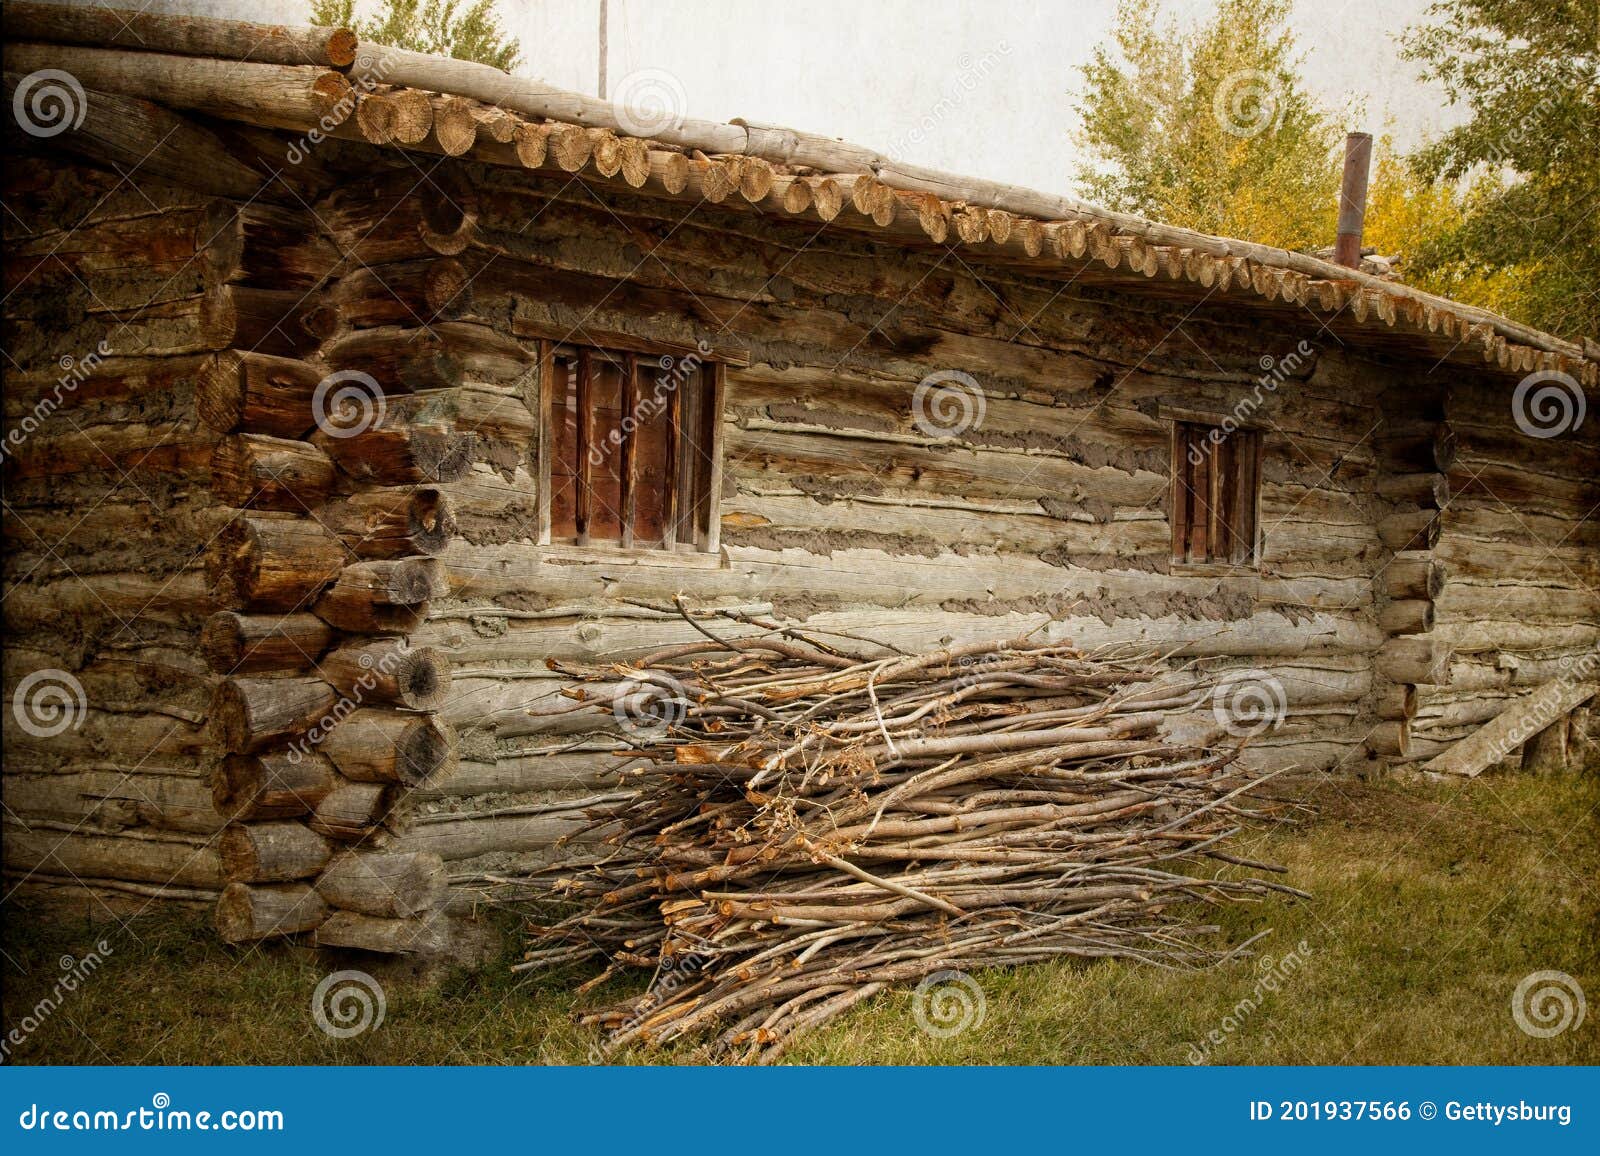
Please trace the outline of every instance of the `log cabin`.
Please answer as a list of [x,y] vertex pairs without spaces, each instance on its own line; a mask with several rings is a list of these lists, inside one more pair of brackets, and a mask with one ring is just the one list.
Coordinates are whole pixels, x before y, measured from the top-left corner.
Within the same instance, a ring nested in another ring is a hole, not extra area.
[[919,168],[846,143],[775,126],[665,116],[647,125],[604,102],[468,64],[358,42],[349,32],[18,2],[6,6],[4,574],[4,889],[119,912],[157,902],[209,904],[230,943],[293,935],[330,947],[423,953],[447,949],[482,898],[561,862],[590,811],[615,795],[620,735],[570,711],[570,674],[694,639],[714,612],[718,631],[870,631],[908,650],[1032,633],[1089,648],[1126,643],[1238,678],[1269,710],[1248,757],[1317,774],[1558,766],[1584,748],[1600,649],[1599,421],[1600,343],[1567,340],[1316,257],[1185,231],[1060,197]]

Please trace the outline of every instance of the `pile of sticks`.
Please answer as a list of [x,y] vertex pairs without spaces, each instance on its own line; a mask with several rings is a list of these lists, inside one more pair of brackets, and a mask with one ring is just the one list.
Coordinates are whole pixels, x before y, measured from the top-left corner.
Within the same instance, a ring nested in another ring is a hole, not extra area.
[[558,892],[581,906],[575,915],[534,926],[521,971],[601,958],[608,966],[584,990],[628,967],[654,969],[645,993],[578,1018],[607,1030],[607,1047],[700,1038],[719,1059],[770,1063],[798,1036],[890,985],[949,971],[1014,965],[1065,956],[1129,958],[1167,967],[1202,966],[1231,954],[1208,942],[1219,929],[1180,918],[1180,906],[1301,892],[1246,872],[1200,865],[1206,858],[1271,871],[1228,855],[1220,847],[1246,815],[1242,796],[1262,780],[1237,766],[1238,745],[1201,747],[1169,737],[1172,723],[1205,701],[1204,680],[1147,654],[1083,653],[1070,646],[1017,640],[968,644],[914,656],[856,637],[805,635],[780,623],[744,618],[765,633],[727,639],[701,626],[706,641],[653,653],[626,670],[567,670],[582,680],[575,709],[611,711],[635,739],[631,800],[593,818],[609,851],[559,881]]

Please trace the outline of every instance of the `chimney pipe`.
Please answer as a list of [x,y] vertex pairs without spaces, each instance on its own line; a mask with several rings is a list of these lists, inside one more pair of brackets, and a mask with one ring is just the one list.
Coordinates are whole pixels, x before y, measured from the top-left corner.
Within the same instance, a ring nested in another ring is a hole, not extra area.
[[1357,270],[1361,263],[1361,245],[1367,198],[1372,140],[1371,133],[1347,133],[1341,188],[1334,262]]

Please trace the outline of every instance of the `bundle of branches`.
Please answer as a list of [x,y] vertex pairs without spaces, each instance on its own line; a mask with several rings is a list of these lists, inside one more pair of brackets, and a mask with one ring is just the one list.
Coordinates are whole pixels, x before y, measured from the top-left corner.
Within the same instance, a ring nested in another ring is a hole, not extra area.
[[609,966],[586,989],[626,966],[655,969],[648,991],[579,1018],[608,1030],[611,1046],[706,1037],[713,1052],[741,1062],[770,1062],[797,1037],[887,986],[944,971],[1006,966],[1066,956],[1128,958],[1168,967],[1200,966],[1225,957],[1214,927],[1183,919],[1179,907],[1294,890],[1238,870],[1195,870],[1205,857],[1272,871],[1227,855],[1219,845],[1238,829],[1244,794],[1261,780],[1237,766],[1238,745],[1200,747],[1173,739],[1167,725],[1204,699],[1204,681],[1148,655],[1087,654],[1065,645],[1015,640],[954,646],[931,654],[861,653],[865,639],[808,636],[778,623],[744,618],[766,633],[723,639],[702,626],[706,641],[653,653],[626,670],[568,670],[584,680],[576,709],[612,711],[637,738],[631,800],[595,817],[611,850],[560,881],[560,893],[580,903],[577,915],[535,927],[520,971],[599,957]]

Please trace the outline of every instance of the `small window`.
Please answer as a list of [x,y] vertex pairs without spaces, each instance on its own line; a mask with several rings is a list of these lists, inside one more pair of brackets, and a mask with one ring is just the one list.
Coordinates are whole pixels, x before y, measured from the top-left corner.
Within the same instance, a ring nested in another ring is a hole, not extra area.
[[544,542],[629,548],[709,551],[717,548],[716,490],[719,485],[717,430],[720,412],[720,368],[692,353],[681,356],[610,351],[546,341],[541,355],[541,390],[544,415],[541,447]]
[[1258,494],[1260,478],[1260,436],[1257,430],[1233,429],[1185,421],[1174,422],[1173,451],[1173,484],[1171,506],[1172,556],[1175,563],[1245,565],[1255,563]]

